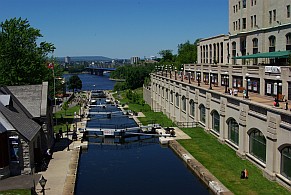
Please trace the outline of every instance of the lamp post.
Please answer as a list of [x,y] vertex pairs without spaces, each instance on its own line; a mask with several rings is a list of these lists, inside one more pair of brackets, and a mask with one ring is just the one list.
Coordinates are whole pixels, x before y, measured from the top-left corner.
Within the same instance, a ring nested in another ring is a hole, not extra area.
[[191,72],[189,68],[188,76],[189,84],[191,84]]
[[177,68],[175,66],[175,80],[177,80]]
[[166,78],[167,76],[167,69],[168,71],[167,67],[167,65],[165,69],[166,73]]
[[171,64],[169,68],[170,74],[170,78],[172,78],[172,71],[171,73],[172,69],[172,65]]
[[277,91],[276,104],[276,105],[274,106],[279,107],[279,87],[281,83],[279,83],[280,77],[281,76],[276,76],[277,84],[276,82],[277,86]]
[[249,77],[248,79],[249,75],[250,74],[246,73],[246,94],[245,98],[248,99],[249,98],[248,93],[248,85]]
[[200,72],[197,72],[198,85],[199,87],[200,85]]
[[183,66],[181,69],[181,81],[183,81]]
[[225,75],[224,78],[225,92],[226,93],[227,93],[228,81],[228,76]]
[[48,179],[46,179],[42,176],[40,180],[39,179],[39,184],[40,184],[42,188],[41,193],[42,191],[43,195],[45,195],[45,187],[47,180]]
[[69,125],[67,121],[66,123],[67,131],[67,151],[70,151],[69,144],[69,135],[68,134],[69,130],[68,125]]
[[209,89],[212,90],[212,81],[213,73],[212,75],[211,70],[210,72],[209,85]]

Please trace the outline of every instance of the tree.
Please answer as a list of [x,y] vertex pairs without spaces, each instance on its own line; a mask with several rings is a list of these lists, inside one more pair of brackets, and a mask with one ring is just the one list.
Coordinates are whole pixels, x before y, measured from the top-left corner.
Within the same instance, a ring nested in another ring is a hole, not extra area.
[[178,50],[177,61],[181,64],[191,63],[195,63],[197,60],[197,44],[199,40],[198,38],[194,43],[195,44],[192,44],[188,41],[184,42],[186,43],[180,44],[178,46]]
[[1,28],[0,35],[0,85],[15,85],[36,84],[40,84],[44,80],[49,80],[52,76],[49,71],[50,71],[47,67],[47,58],[48,54],[53,52],[55,48],[53,44],[44,42],[37,43],[38,38],[42,37],[40,30],[31,27],[27,19],[24,20],[20,18],[15,18],[1,22],[0,27]]
[[69,105],[67,101],[65,102],[64,102],[62,106],[62,110],[66,111],[65,112],[65,116],[66,116],[66,112],[69,108]]
[[161,56],[162,56],[163,60],[161,61],[166,62],[172,62],[174,59],[174,55],[172,54],[172,50],[162,50],[157,53]]
[[82,82],[80,78],[79,79],[78,75],[74,75],[70,77],[68,83],[68,89],[74,90],[73,91],[74,94],[76,89],[77,89],[81,90],[82,88]]

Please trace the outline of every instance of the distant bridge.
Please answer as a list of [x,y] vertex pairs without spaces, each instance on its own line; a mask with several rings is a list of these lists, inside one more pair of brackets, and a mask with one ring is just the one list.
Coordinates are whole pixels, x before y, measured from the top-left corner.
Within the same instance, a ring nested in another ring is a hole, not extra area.
[[96,66],[89,66],[84,69],[87,70],[92,74],[99,75],[97,76],[102,76],[104,72],[105,71],[112,72],[110,71],[114,71],[117,69],[115,68],[106,67]]

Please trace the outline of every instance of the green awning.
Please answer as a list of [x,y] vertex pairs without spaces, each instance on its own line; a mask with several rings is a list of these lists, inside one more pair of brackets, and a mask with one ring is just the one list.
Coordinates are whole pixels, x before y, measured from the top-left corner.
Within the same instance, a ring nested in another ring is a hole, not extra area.
[[275,52],[259,53],[247,55],[243,56],[233,57],[233,59],[248,59],[265,58],[288,58],[291,53],[290,51],[275,51]]

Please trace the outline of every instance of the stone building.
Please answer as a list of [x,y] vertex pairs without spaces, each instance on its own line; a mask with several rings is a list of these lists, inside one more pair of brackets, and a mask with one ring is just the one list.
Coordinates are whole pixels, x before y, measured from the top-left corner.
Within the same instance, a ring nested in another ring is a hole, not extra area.
[[39,85],[5,87],[0,87],[0,116],[1,138],[4,140],[6,136],[6,142],[0,143],[0,151],[4,151],[0,154],[2,158],[0,164],[0,176],[3,178],[16,175],[24,174],[28,174],[35,169],[35,165],[41,162],[47,149],[51,147],[53,143],[53,134],[51,112],[52,110],[48,100],[48,83],[44,82],[43,84]]
[[[161,111],[179,125],[200,126],[218,138],[221,142],[226,144],[234,150],[241,157],[249,160],[263,170],[265,176],[272,180],[276,180],[290,188],[291,184],[291,116],[290,110],[285,110],[280,107],[275,107],[254,101],[250,98],[246,99],[238,98],[227,94],[227,88],[235,89],[241,92],[246,91],[258,96],[264,96],[270,100],[291,100],[291,70],[288,60],[291,48],[291,23],[290,10],[291,0],[229,0],[229,29],[227,35],[219,35],[202,39],[197,46],[197,64],[184,64],[182,78],[176,77],[177,71],[168,74],[162,71],[152,74],[150,86],[144,87],[144,100],[155,110]],[[225,92],[218,92],[211,89],[211,84],[218,87],[225,86]],[[199,86],[202,82],[204,87]],[[209,88],[204,86],[209,84]]]

